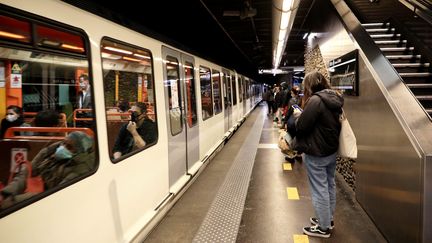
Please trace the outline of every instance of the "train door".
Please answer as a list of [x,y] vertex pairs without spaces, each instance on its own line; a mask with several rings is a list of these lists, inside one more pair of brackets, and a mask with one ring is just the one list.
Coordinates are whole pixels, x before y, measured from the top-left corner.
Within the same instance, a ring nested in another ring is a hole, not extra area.
[[241,84],[242,89],[243,105],[243,113],[241,114],[245,115],[247,112],[247,108],[246,110],[247,104],[246,106],[247,100],[247,92],[246,81],[244,77],[242,77],[241,80],[242,86]]
[[222,80],[224,100],[224,129],[225,127],[224,132],[227,132],[232,126],[232,107],[231,86],[231,76],[229,71],[224,69],[222,71],[223,73]]
[[196,108],[196,103],[194,75],[194,61],[192,57],[184,55],[174,50],[164,47],[162,48],[163,62],[164,89],[166,105],[166,109],[168,133],[168,139],[169,181],[170,188],[174,187],[178,188],[184,184],[184,179],[188,172],[198,160],[199,154],[199,144]]

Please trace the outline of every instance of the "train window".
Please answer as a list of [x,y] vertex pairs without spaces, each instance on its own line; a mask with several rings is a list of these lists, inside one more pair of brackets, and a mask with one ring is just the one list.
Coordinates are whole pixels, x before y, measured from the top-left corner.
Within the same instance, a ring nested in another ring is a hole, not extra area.
[[221,112],[222,110],[221,88],[221,83],[220,72],[215,70],[213,70],[212,74],[212,78],[214,103],[214,113],[217,114]]
[[15,42],[19,42],[30,43],[31,39],[31,27],[29,22],[26,22],[2,15],[0,15],[0,38]]
[[165,86],[168,92],[170,121],[171,133],[173,135],[180,134],[183,129],[182,117],[182,104],[180,91],[179,61],[175,58],[167,55],[166,60],[166,68],[167,78]]
[[229,79],[230,78],[228,74],[224,72],[222,74],[222,83],[223,89],[224,105],[224,109],[226,109],[230,106],[230,102],[228,101],[231,99],[227,97],[230,97],[230,88],[228,82],[230,82]]
[[186,96],[187,94],[187,123],[189,127],[192,127],[196,125],[198,120],[197,119],[196,95],[195,92],[195,81],[194,68],[193,64],[189,62],[185,62],[184,70],[185,74]]
[[213,99],[211,83],[211,73],[209,68],[203,67],[201,66],[199,70],[200,70],[200,79],[201,95],[202,117],[203,121],[213,116]]
[[236,81],[235,76],[231,76],[231,83],[233,98],[233,105],[236,105],[237,103],[237,94]]
[[52,48],[70,52],[84,53],[85,49],[84,48],[84,44],[83,40],[81,36],[72,34],[49,27],[41,25],[36,25],[36,34],[37,38],[36,42],[39,46]]
[[[29,44],[24,49],[15,47],[22,47],[24,42],[32,42],[30,25],[37,25],[30,18],[24,22],[1,16],[0,21],[0,38],[9,38],[7,42],[0,42],[0,90],[4,95],[0,94],[0,118],[1,122],[0,137],[0,182],[4,187],[0,192],[0,215],[4,215],[59,189],[88,176],[96,170],[97,166],[93,112],[93,93],[91,79],[89,73],[89,56],[85,53],[78,55],[66,53],[57,54],[49,48],[42,50],[37,45]],[[32,186],[28,184],[27,173],[32,168],[31,177],[38,182]],[[79,111],[78,103],[86,104],[86,109]],[[54,35],[62,33],[60,26]],[[84,35],[78,32],[69,37]],[[74,122],[77,117],[82,117],[82,121]],[[75,28],[67,27],[68,34]],[[82,46],[88,41],[83,39]]]
[[242,102],[243,100],[243,77],[239,76],[238,80],[239,88],[239,102]]
[[106,112],[107,120],[108,141],[110,156],[114,162],[119,161],[124,158],[150,146],[156,143],[158,137],[154,82],[153,77],[152,55],[148,50],[119,42],[109,38],[103,38],[101,44],[101,49]]

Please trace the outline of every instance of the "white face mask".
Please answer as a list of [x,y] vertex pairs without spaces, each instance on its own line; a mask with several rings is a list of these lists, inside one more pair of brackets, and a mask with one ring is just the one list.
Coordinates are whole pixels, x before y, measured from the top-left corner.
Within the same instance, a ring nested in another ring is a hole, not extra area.
[[6,120],[10,122],[14,122],[15,121],[19,118],[18,117],[17,115],[6,115]]

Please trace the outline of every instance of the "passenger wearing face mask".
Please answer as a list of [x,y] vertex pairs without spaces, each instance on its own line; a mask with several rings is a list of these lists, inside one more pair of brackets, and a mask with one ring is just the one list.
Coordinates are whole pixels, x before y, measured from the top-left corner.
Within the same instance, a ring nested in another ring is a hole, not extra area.
[[147,116],[147,108],[146,104],[141,102],[137,102],[131,109],[132,113],[131,117],[131,121],[121,127],[113,148],[113,158],[116,159],[123,155],[131,152],[135,149],[143,148],[143,147],[156,141],[157,137],[157,128],[156,123]]
[[[48,190],[67,182],[75,178],[88,173],[95,168],[95,157],[93,149],[93,139],[81,131],[72,132],[63,140],[50,145],[39,152],[32,161],[32,176],[41,176],[44,182],[44,189]],[[26,167],[22,166],[11,182],[0,191],[0,202],[1,208],[7,207],[16,202],[24,200],[36,194],[33,193],[24,193],[26,188],[26,180],[28,172]]]
[[[30,125],[24,122],[24,120],[22,110],[23,109],[18,106],[14,105],[11,105],[7,107],[7,111],[6,116],[1,122],[0,138],[4,138],[7,129],[11,127],[29,127]],[[22,133],[19,135],[31,135],[33,134],[28,134]]]

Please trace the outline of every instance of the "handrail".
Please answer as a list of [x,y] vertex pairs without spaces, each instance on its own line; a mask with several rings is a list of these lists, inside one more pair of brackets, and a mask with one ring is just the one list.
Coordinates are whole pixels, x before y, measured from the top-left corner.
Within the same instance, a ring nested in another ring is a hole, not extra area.
[[67,133],[76,131],[80,131],[83,132],[92,137],[94,137],[94,132],[89,128],[80,128],[60,127],[11,127],[6,130],[4,138],[7,139],[19,139],[42,140],[60,140],[64,139],[65,136],[38,136],[40,135],[32,136],[27,136],[15,135],[15,132],[27,132],[31,133],[34,132],[41,133],[39,132],[54,133]]
[[401,3],[411,10],[430,24],[432,24],[432,5],[429,1],[421,0],[399,0],[400,4]]
[[402,34],[403,37],[410,43],[414,46],[416,51],[420,54],[421,54],[423,60],[421,61],[426,61],[430,63],[432,63],[432,50],[430,50],[428,46],[427,46],[417,37],[403,24],[398,20],[392,17],[388,20],[392,26],[396,27],[397,31]]
[[81,117],[83,118],[77,117],[77,113],[85,113],[94,111],[91,109],[75,109],[73,112],[73,124],[75,128],[76,126],[76,121],[93,121],[93,119],[91,116],[90,118],[86,117]]

